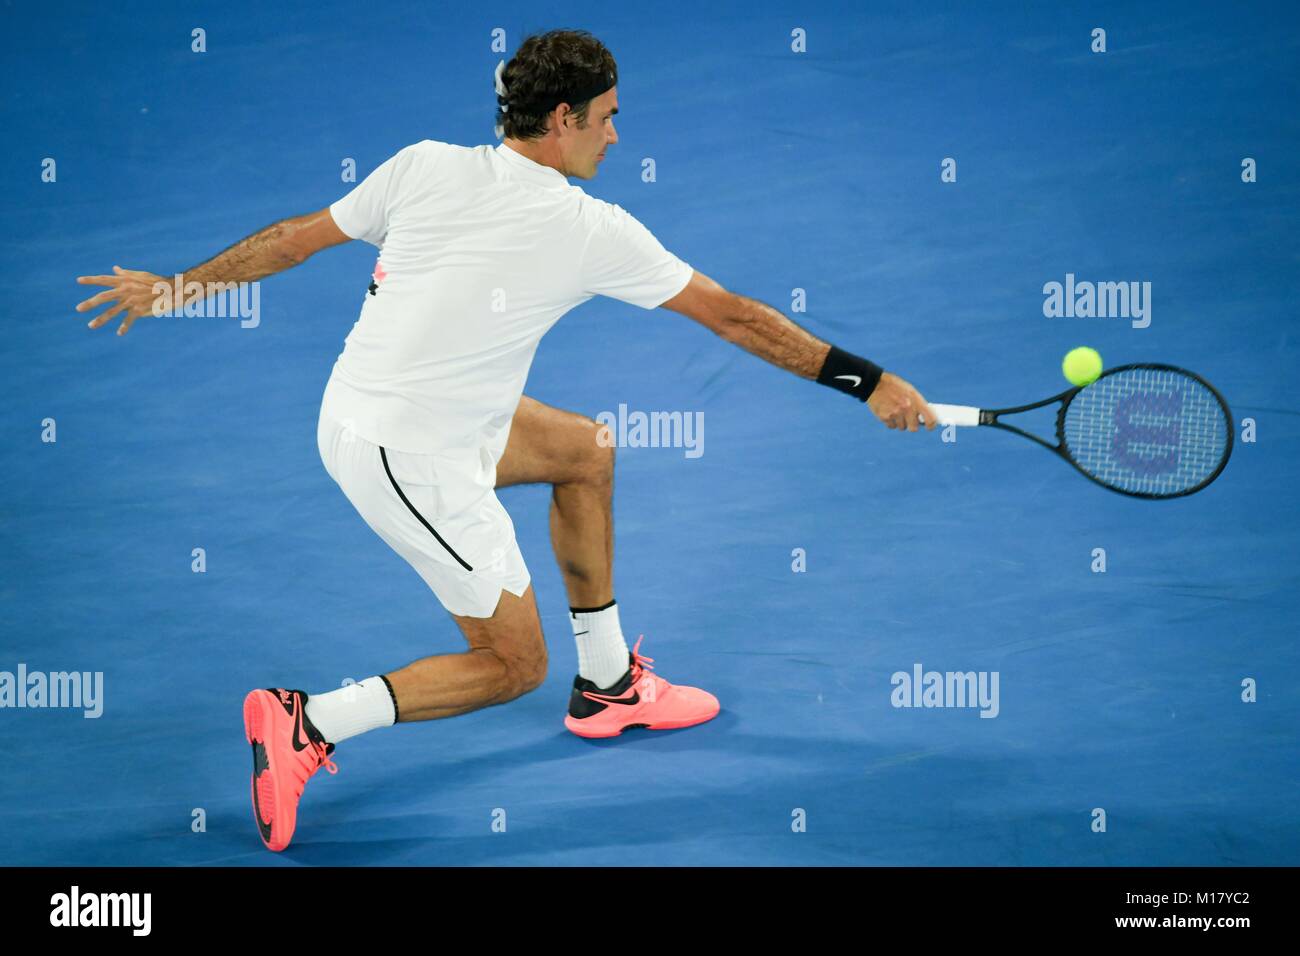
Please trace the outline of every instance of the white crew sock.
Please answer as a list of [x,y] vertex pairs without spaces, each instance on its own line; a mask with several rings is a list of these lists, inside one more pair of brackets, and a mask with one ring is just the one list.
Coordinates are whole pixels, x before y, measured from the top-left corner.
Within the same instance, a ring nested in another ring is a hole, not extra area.
[[629,669],[629,651],[621,630],[616,602],[611,601],[608,606],[593,610],[571,608],[570,613],[579,655],[579,676],[594,683],[598,688],[608,688],[621,679]]
[[306,716],[324,737],[327,742],[336,744],[345,739],[356,736],[374,729],[394,724],[397,716],[396,705],[387,683],[381,676],[375,676],[339,689],[318,695],[309,695],[305,710]]

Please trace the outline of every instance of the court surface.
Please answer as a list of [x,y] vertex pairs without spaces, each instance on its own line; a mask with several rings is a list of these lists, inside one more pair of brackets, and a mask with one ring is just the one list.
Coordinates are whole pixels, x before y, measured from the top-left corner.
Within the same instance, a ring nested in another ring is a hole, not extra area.
[[[0,670],[103,672],[104,710],[0,709],[0,864],[993,864],[1298,864],[1296,746],[1300,404],[1294,397],[1299,290],[1295,7],[1095,4],[830,7],[570,4],[559,22],[520,2],[475,8],[323,2],[293,13],[258,4],[6,9],[2,168],[4,323],[0,522]],[[1000,432],[960,431],[957,442],[887,431],[859,405],[747,356],[676,314],[597,299],[566,316],[542,343],[527,393],[564,409],[704,414],[704,448],[621,448],[616,481],[616,592],[626,633],[671,681],[708,687],[724,705],[716,721],[687,730],[584,742],[561,725],[577,659],[539,487],[503,491],[534,579],[552,662],[545,686],[516,702],[455,719],[379,730],[339,746],[339,775],[312,778],[289,852],[267,853],[251,821],[240,700],[254,686],[289,686],[319,692],[464,645],[455,626],[414,572],[366,527],[320,465],[314,437],[320,394],[368,284],[374,248],[355,242],[262,283],[256,327],[228,318],[142,319],[125,338],[85,328],[75,276],[123,266],[171,275],[272,221],[321,208],[345,193],[344,159],[361,175],[418,139],[492,143],[492,29],[504,28],[510,52],[526,32],[560,26],[590,28],[620,61],[620,139],[587,191],[626,207],[692,266],[911,380],[932,401],[993,406],[1033,401],[1065,388],[1058,362],[1072,345],[1094,345],[1110,365],[1157,360],[1199,371],[1226,395],[1238,426],[1235,455],[1217,484],[1190,499],[1143,503],[1102,490],[1029,442]],[[1077,280],[1151,282],[1151,320],[1044,317],[1043,285]],[[923,670],[998,673],[999,710],[892,707],[891,674]],[[1092,28],[1107,29],[1107,53],[1090,52]],[[191,53],[192,28],[205,28],[207,52]],[[957,182],[940,181],[944,158],[956,160]]]

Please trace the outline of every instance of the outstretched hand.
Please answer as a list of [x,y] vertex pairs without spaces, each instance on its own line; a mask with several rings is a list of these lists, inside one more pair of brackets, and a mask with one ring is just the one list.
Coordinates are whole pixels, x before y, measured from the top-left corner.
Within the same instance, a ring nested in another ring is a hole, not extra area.
[[[139,317],[154,314],[155,303],[161,299],[161,313],[170,310],[171,284],[162,277],[148,272],[123,269],[114,265],[114,275],[80,276],[76,280],[79,284],[107,286],[107,289],[78,304],[75,311],[85,312],[112,302],[111,307],[88,322],[88,328],[99,328],[121,313],[125,313],[117,331],[118,336],[124,335]],[[163,283],[167,290],[159,294],[157,283]]]
[[[867,400],[867,405],[876,416],[890,428],[916,432],[922,423],[931,432],[936,426],[938,417],[915,388],[905,380],[886,371]],[[923,423],[918,419],[922,414],[925,418]]]

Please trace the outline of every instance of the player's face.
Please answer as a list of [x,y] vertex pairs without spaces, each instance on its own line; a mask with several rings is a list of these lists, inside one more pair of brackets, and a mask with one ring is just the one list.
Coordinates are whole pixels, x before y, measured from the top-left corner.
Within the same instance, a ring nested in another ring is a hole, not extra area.
[[614,87],[592,100],[589,105],[585,128],[578,128],[576,119],[570,117],[567,129],[569,133],[566,163],[568,175],[590,180],[595,176],[599,164],[604,160],[607,147],[619,141],[614,125],[614,114],[618,113],[617,87]]

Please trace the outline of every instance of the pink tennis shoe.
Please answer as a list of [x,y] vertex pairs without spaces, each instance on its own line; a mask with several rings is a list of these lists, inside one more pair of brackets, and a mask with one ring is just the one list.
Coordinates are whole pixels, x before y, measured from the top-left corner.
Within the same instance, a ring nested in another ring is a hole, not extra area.
[[335,745],[327,742],[306,716],[305,709],[308,695],[301,691],[276,688],[249,692],[244,701],[244,717],[246,737],[253,750],[252,799],[254,817],[261,837],[269,850],[280,851],[287,847],[294,834],[298,804],[307,781],[324,765],[332,775],[338,769],[330,759]]
[[720,706],[716,696],[696,687],[673,685],[650,670],[653,659],[639,655],[641,636],[630,654],[629,672],[612,687],[602,689],[580,676],[575,679],[565,726],[575,734],[588,738],[604,738],[617,736],[627,729],[640,728],[659,730],[682,728],[708,721],[719,713]]

